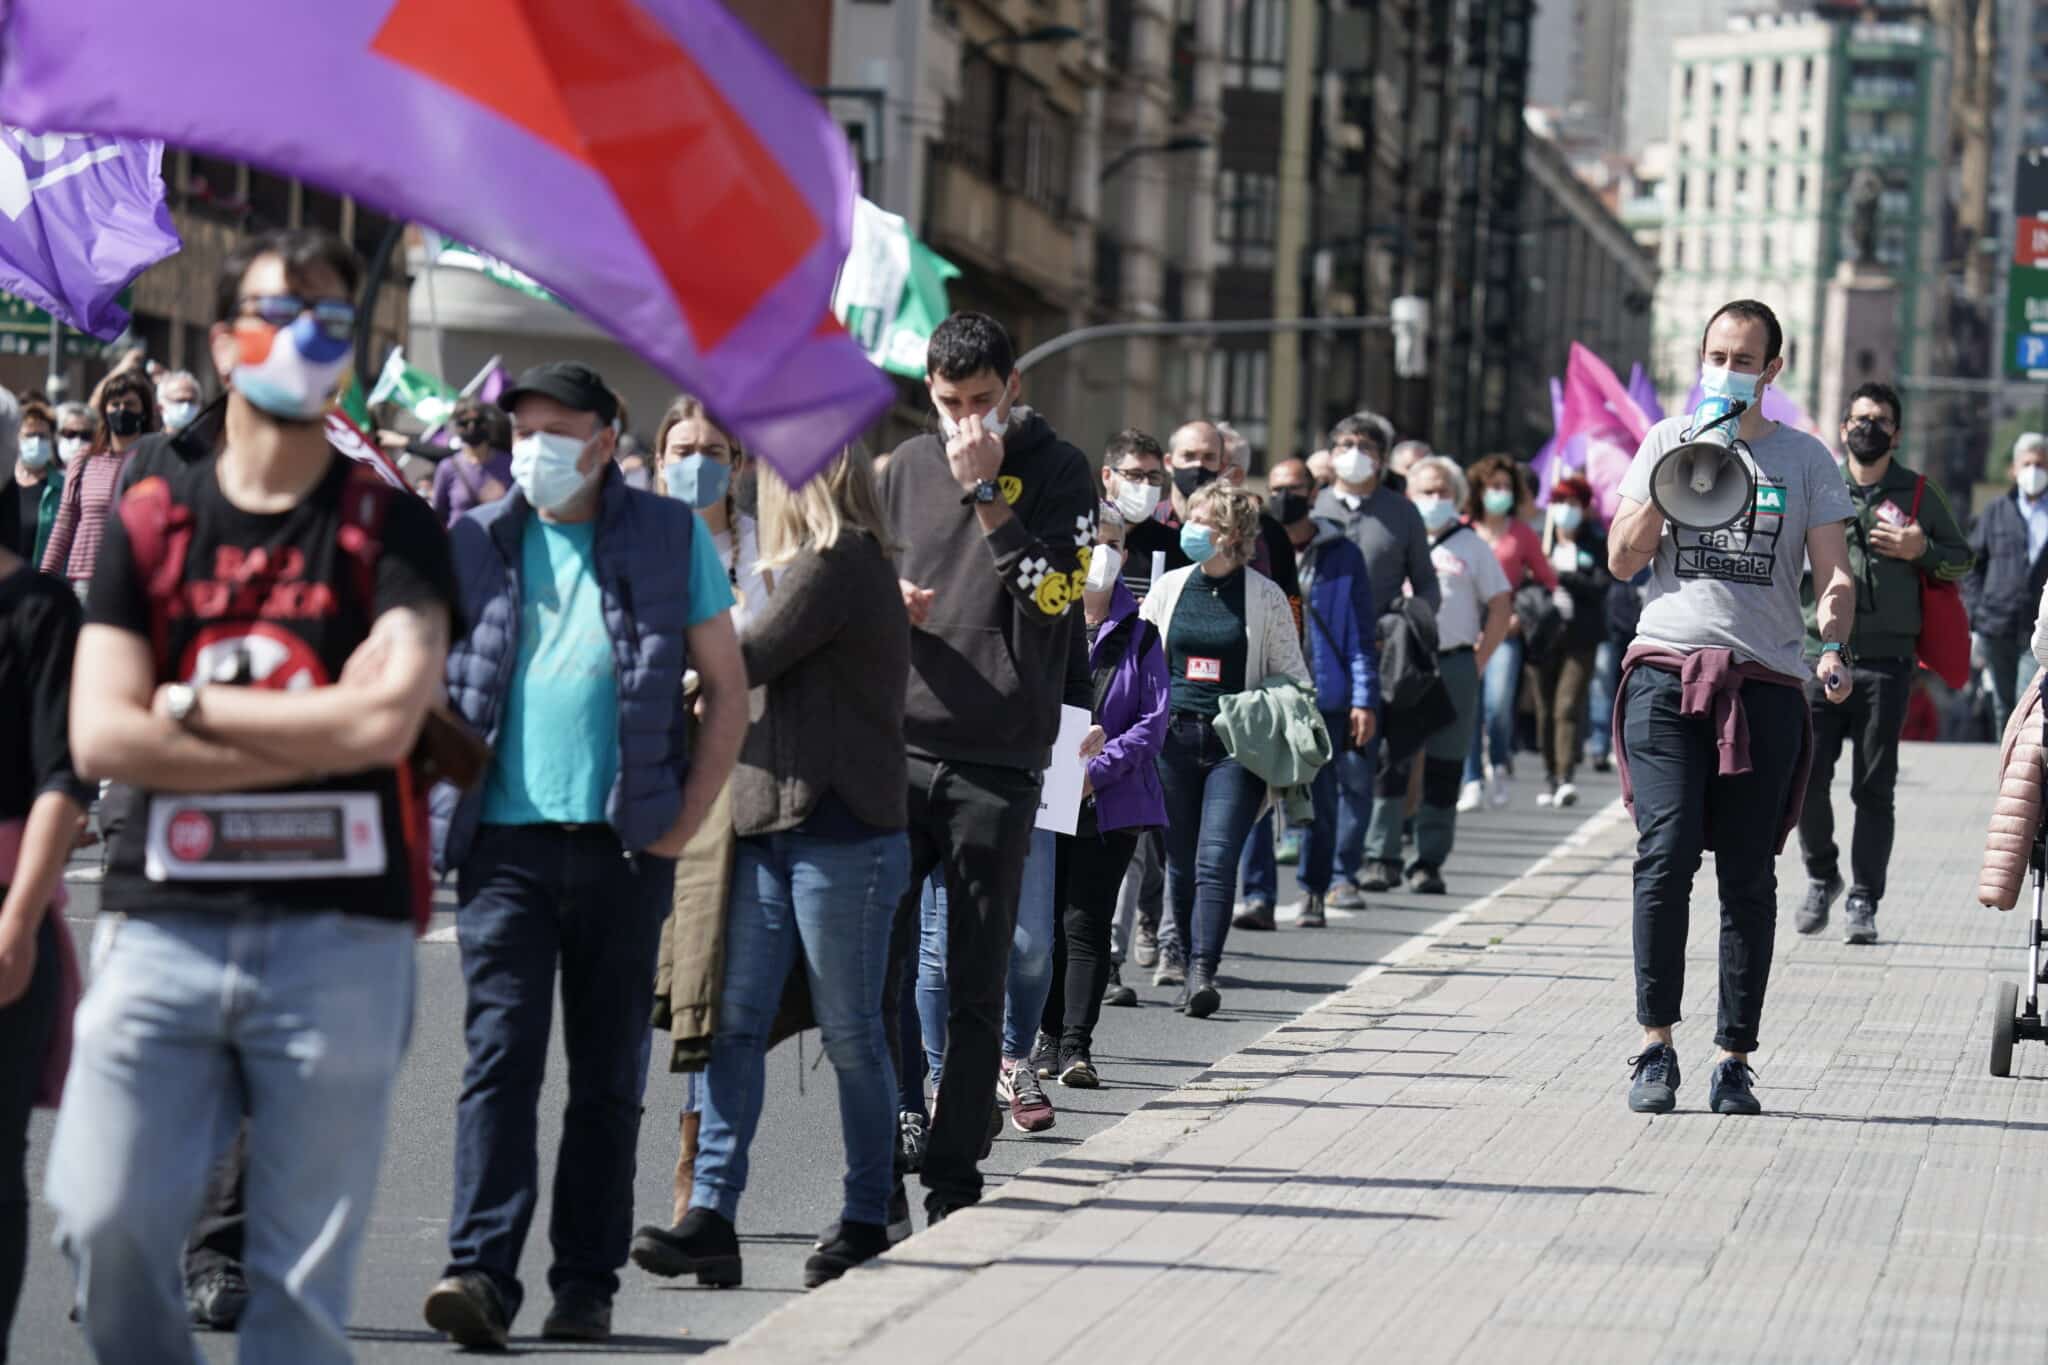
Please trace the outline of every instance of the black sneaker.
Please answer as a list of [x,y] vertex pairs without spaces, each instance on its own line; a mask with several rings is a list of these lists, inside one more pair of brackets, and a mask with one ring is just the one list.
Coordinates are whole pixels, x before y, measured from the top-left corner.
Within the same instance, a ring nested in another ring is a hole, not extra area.
[[1108,984],[1102,1001],[1106,1006],[1121,1007],[1135,1007],[1138,1002],[1138,995],[1134,988],[1122,983],[1119,966],[1112,963]]
[[1068,1088],[1095,1089],[1100,1087],[1100,1078],[1087,1052],[1079,1049],[1064,1053],[1058,1077],[1059,1083]]
[[[1365,864],[1356,882],[1357,889],[1364,892],[1386,892],[1394,889],[1399,885],[1401,878],[1400,864],[1395,861],[1375,861]],[[1345,905],[1333,895],[1328,903],[1335,908],[1354,908]]]
[[956,1203],[936,1195],[928,1196],[926,1203],[927,1223],[928,1229],[937,1226],[956,1213],[973,1206],[973,1202],[963,1203]]
[[850,1269],[887,1251],[891,1243],[887,1230],[883,1226],[852,1221],[842,1221],[833,1240],[806,1260],[803,1276],[806,1289],[817,1288],[841,1277]]
[[1877,907],[1876,902],[1861,892],[1849,895],[1845,908],[1844,942],[1853,945],[1874,945],[1878,939],[1875,917]]
[[1409,891],[1416,894],[1441,895],[1446,893],[1447,887],[1438,869],[1428,864],[1419,863],[1408,873],[1406,884]]
[[1220,1007],[1220,994],[1215,986],[1213,971],[1198,964],[1190,966],[1186,989],[1187,995],[1184,1011],[1190,1018],[1208,1018]]
[[234,1332],[247,1306],[249,1292],[247,1281],[238,1266],[225,1265],[196,1275],[186,1286],[186,1300],[191,1321],[194,1326],[217,1331]]
[[[888,1206],[887,1238],[891,1246],[906,1240],[914,1233],[905,1185],[899,1179],[894,1186]],[[841,1223],[836,1221],[826,1226],[814,1243],[814,1250],[823,1250],[840,1238]]]
[[554,1303],[541,1328],[543,1340],[558,1341],[599,1342],[610,1340],[612,1306],[609,1298],[591,1290],[568,1288],[556,1296]]
[[1670,1113],[1676,1108],[1676,1093],[1681,1081],[1678,1058],[1675,1048],[1667,1044],[1653,1043],[1641,1053],[1629,1059],[1629,1065],[1634,1068],[1634,1078],[1628,1097],[1629,1109],[1641,1113]]
[[224,1332],[235,1331],[248,1302],[248,1285],[240,1269],[232,1265],[200,1273],[187,1283],[185,1291],[190,1320],[195,1327]]
[[734,1225],[711,1209],[693,1206],[680,1223],[671,1228],[644,1226],[635,1233],[628,1251],[633,1262],[646,1271],[667,1278],[693,1273],[702,1287],[739,1287],[743,1281],[742,1259]]
[[458,1345],[468,1348],[504,1348],[509,1334],[509,1315],[494,1283],[482,1272],[468,1271],[444,1278],[429,1293],[422,1308],[426,1324],[448,1336]]
[[894,1165],[898,1176],[921,1172],[929,1140],[929,1123],[924,1114],[914,1110],[900,1111],[897,1145]]
[[1832,903],[1840,897],[1844,889],[1843,881],[1837,876],[1824,882],[1810,881],[1805,900],[1796,913],[1795,926],[1797,933],[1811,935],[1819,932],[1828,925]]
[[1313,928],[1318,929],[1326,927],[1325,901],[1323,895],[1308,893],[1294,919],[1294,927],[1299,928]]
[[1745,1061],[1730,1056],[1715,1066],[1710,1084],[1709,1105],[1714,1113],[1728,1115],[1759,1115],[1762,1107],[1750,1087],[1755,1072]]
[[1040,1029],[1027,1060],[1030,1067],[1040,1079],[1050,1079],[1057,1073],[1059,1042],[1054,1035]]
[[1263,900],[1247,901],[1244,909],[1233,917],[1232,926],[1237,929],[1253,931],[1273,931],[1277,927],[1272,904]]

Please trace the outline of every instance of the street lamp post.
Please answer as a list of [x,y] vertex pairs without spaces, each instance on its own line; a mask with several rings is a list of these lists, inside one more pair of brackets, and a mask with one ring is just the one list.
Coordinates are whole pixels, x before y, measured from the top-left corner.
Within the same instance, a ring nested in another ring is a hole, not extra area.
[[1106,183],[1129,162],[1144,156],[1204,150],[1211,145],[1208,139],[1200,136],[1182,136],[1159,144],[1139,145],[1126,148],[1110,160],[1099,173],[1098,183]]
[[1027,46],[1078,40],[1085,37],[1083,31],[1071,25],[1053,24],[1041,26],[1015,34],[1005,34],[970,45],[962,57],[983,55],[998,47],[1009,46]]

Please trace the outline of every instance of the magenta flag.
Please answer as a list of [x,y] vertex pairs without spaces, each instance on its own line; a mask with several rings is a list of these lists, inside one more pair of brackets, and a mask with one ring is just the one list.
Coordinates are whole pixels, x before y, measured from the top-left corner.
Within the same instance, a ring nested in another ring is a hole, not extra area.
[[717,0],[216,0],[177,6],[157,0],[11,0],[0,41],[0,122],[161,140],[302,177],[464,242],[514,265],[715,409],[725,424],[787,477],[801,482],[882,411],[893,390],[828,313],[833,283],[848,250],[856,185],[848,139],[813,96]]
[[1580,343],[1573,342],[1570,351],[1556,439],[1562,449],[1570,450],[1575,442],[1583,452],[1578,469],[1593,490],[1601,519],[1610,520],[1618,504],[1618,489],[1636,450],[1653,423],[1602,359]]

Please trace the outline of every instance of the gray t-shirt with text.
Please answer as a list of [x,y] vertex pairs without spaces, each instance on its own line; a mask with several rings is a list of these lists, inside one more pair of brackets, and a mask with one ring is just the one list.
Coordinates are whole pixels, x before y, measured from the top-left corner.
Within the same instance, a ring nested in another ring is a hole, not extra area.
[[[1855,510],[1834,458],[1820,440],[1781,423],[1749,447],[1759,472],[1754,521],[1745,518],[1717,531],[1700,533],[1666,524],[1653,565],[1636,641],[1686,652],[1707,648],[1729,648],[1736,656],[1797,678],[1806,672],[1802,651],[1804,628],[1800,591],[1805,562],[1805,537],[1810,528],[1852,519]],[[1660,422],[1647,433],[1620,487],[1620,496],[1643,504],[1650,501],[1650,474],[1660,456],[1680,443],[1691,417],[1679,416]]]

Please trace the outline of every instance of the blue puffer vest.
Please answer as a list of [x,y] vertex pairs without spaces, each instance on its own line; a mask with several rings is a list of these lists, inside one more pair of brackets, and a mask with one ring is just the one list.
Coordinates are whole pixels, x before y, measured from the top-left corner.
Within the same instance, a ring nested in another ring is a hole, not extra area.
[[[688,577],[696,518],[686,503],[629,488],[615,467],[605,471],[593,550],[596,577],[615,662],[619,702],[617,778],[606,802],[606,817],[627,850],[644,848],[665,834],[679,813],[688,757],[682,678],[687,665]],[[450,531],[452,553],[468,635],[449,651],[446,674],[450,703],[495,746],[520,652],[522,535],[533,509],[517,489],[502,499],[467,512]],[[444,784],[433,792],[431,807],[436,871],[459,868],[471,848],[480,819],[486,783],[463,794]]]

